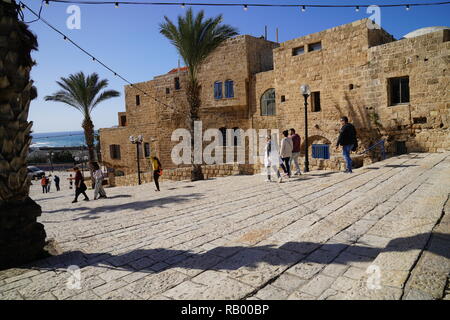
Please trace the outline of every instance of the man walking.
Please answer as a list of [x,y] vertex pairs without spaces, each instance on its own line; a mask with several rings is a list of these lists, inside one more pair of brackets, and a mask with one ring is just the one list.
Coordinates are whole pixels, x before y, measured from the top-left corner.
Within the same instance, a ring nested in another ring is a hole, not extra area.
[[298,161],[298,159],[300,155],[300,150],[301,140],[300,136],[296,133],[295,129],[291,128],[290,131],[290,137],[293,143],[293,147],[291,161],[291,169],[292,167],[292,161],[294,162],[296,169],[296,173],[295,171],[294,175],[299,175],[301,174],[300,167]]
[[284,138],[281,141],[280,152],[280,156],[285,165],[286,173],[289,178],[291,177],[290,163],[290,159],[292,155],[293,145],[292,141],[288,136],[288,130],[283,131],[283,133]]
[[344,115],[340,120],[342,126],[340,132],[337,142],[336,148],[336,152],[341,144],[343,151],[343,156],[346,162],[346,168],[345,173],[352,173],[352,161],[350,155],[350,151],[356,151],[357,145],[356,131],[354,126],[348,122],[348,118]]
[[60,180],[59,176],[55,175],[54,178],[55,186],[57,191],[60,191]]

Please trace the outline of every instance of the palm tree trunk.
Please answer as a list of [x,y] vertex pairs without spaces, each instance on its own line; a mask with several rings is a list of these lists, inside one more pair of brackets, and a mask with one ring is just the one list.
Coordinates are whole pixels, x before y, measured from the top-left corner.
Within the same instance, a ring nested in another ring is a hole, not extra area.
[[13,0],[10,4],[0,0],[0,37],[7,41],[0,41],[0,269],[16,266],[44,256],[44,250],[46,234],[43,225],[37,222],[37,217],[41,215],[41,207],[29,197],[30,180],[27,176],[27,170],[26,159],[31,139],[30,135],[32,123],[27,120],[31,100],[37,97],[37,91],[32,85],[29,75],[34,63],[30,55],[31,51],[37,49],[37,41],[35,36],[28,30],[27,26],[19,21],[17,15],[18,6]]
[[195,79],[191,79],[188,83],[187,90],[187,97],[190,108],[190,117],[189,122],[190,127],[189,128],[191,136],[191,162],[193,165],[191,173],[191,181],[204,180],[204,176],[202,170],[201,164],[194,164],[194,122],[199,120],[199,110],[201,105],[200,94],[200,87],[198,83]]
[[[85,138],[88,150],[89,162],[91,164],[91,163],[96,161],[96,158],[94,144],[94,125],[90,117],[85,117],[82,126],[84,130]],[[93,166],[89,165],[90,175],[92,183],[92,187],[94,187],[94,184],[93,171],[92,167]]]

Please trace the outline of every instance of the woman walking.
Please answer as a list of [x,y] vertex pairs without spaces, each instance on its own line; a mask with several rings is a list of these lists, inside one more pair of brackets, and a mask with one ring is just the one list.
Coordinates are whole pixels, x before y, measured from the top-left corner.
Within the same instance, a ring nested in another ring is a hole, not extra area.
[[266,138],[267,143],[266,143],[264,160],[264,164],[266,168],[267,172],[267,177],[266,182],[270,182],[271,180],[271,168],[273,168],[277,175],[278,181],[280,183],[282,182],[282,178],[279,171],[280,159],[280,158],[276,149],[276,146],[271,139],[271,137],[269,134]]
[[97,162],[93,162],[95,163],[92,163],[93,175],[95,181],[94,200],[97,200],[97,196],[99,195],[99,198],[107,198],[106,193],[103,187],[103,183],[104,177],[103,173],[99,166]]
[[75,175],[75,189],[76,193],[75,194],[75,198],[72,202],[72,203],[76,203],[79,195],[82,194],[85,196],[84,201],[89,201],[89,199],[85,192],[87,189],[87,188],[84,182],[84,178],[78,167],[74,167]]
[[159,177],[161,176],[162,172],[162,167],[160,161],[156,156],[152,156],[151,159],[152,166],[153,170],[153,178],[155,183],[156,189],[155,191],[160,191],[159,184]]

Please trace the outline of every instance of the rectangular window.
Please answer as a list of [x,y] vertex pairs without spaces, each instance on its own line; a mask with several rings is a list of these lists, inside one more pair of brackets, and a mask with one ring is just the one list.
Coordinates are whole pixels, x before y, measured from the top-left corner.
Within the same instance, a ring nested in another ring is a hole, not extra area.
[[312,158],[321,159],[330,159],[329,146],[328,144],[312,144]]
[[322,47],[321,42],[316,42],[318,43],[313,43],[308,45],[308,52],[317,51],[322,49]]
[[311,94],[311,98],[312,112],[319,112],[321,111],[320,96],[320,92],[312,92]]
[[113,159],[119,159],[121,158],[120,149],[120,145],[110,145],[110,158]]
[[176,90],[177,90],[181,89],[180,82],[180,81],[179,77],[175,77],[174,81],[175,89]]
[[389,91],[390,97],[389,96],[391,106],[398,104],[406,103],[410,102],[409,82],[409,78],[408,76],[406,77],[390,78],[388,82],[389,87]]
[[150,157],[151,150],[150,149],[150,144],[148,143],[144,143],[144,155],[146,158]]
[[227,80],[225,83],[225,97],[228,98],[233,98],[234,96],[234,87],[233,89],[234,82],[231,80]]
[[303,54],[305,52],[304,47],[305,46],[301,46],[301,47],[294,48],[292,52],[292,55],[295,56]]
[[120,119],[121,123],[121,126],[126,126],[126,116],[122,116],[120,117],[121,121]]
[[166,88],[166,94],[170,94],[170,88]]
[[214,85],[214,98],[217,99],[222,99],[222,82],[215,82]]
[[136,95],[136,106],[139,106],[140,104],[140,96],[138,95]]

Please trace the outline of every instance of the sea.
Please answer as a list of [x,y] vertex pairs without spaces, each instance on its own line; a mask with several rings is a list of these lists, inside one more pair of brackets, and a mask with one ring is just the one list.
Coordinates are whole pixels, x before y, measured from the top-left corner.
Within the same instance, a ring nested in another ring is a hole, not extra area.
[[86,144],[84,135],[84,131],[68,131],[64,132],[39,133],[32,133],[32,139],[31,146],[32,148],[51,147],[72,147],[83,146]]

